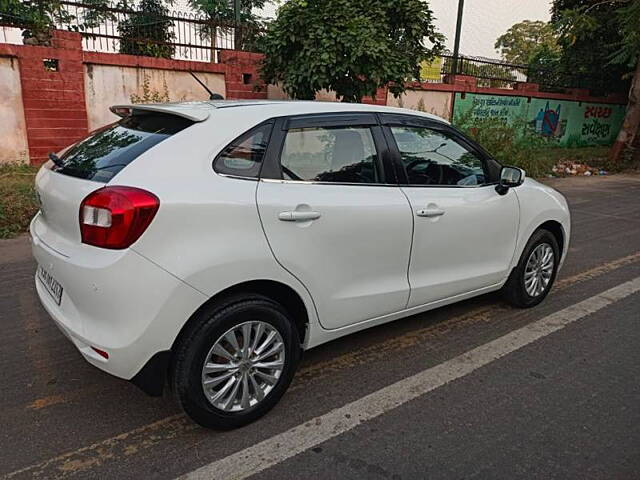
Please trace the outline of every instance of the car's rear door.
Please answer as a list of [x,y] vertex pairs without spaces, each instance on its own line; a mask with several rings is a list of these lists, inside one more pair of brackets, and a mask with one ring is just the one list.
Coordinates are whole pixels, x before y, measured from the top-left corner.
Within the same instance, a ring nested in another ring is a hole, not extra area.
[[519,206],[516,194],[511,190],[501,196],[494,190],[500,166],[475,145],[446,124],[415,116],[382,114],[383,129],[399,171],[401,187],[408,198],[413,209],[414,231],[411,259],[408,274],[411,290],[409,307],[422,305],[491,287],[501,282],[506,276],[514,253],[519,223]]
[[387,147],[375,114],[312,115],[279,119],[274,128],[257,192],[257,202],[261,219],[267,239],[278,262],[301,281],[312,294],[322,326],[328,329],[339,328],[404,309],[409,295],[407,275],[412,233],[412,213],[406,198],[397,185],[388,165]]

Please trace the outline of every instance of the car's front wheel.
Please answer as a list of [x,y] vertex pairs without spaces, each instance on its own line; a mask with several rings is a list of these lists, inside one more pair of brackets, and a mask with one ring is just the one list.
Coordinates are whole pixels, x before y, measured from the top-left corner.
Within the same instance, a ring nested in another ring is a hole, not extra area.
[[546,229],[538,229],[530,238],[517,265],[513,270],[502,291],[505,298],[512,305],[523,308],[533,307],[541,302],[549,292],[555,280],[560,256],[559,247],[555,236]]
[[190,329],[180,340],[175,348],[172,375],[174,393],[183,409],[193,420],[205,427],[219,429],[229,429],[246,425],[267,413],[279,400],[291,382],[299,360],[300,352],[299,340],[293,321],[281,306],[265,297],[256,295],[227,300],[223,305],[214,305],[201,311],[194,320]]

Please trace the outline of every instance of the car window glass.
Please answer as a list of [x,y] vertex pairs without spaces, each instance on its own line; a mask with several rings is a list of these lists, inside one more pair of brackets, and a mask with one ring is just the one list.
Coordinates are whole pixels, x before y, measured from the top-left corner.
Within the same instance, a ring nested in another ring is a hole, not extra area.
[[422,127],[393,126],[391,130],[399,149],[402,162],[407,172],[409,184],[422,185],[476,185],[485,183],[485,176],[481,159],[456,141],[440,132]]
[[297,128],[288,130],[281,155],[281,163],[284,179],[297,180],[344,183],[376,183],[380,180],[376,165],[376,151],[371,129],[364,127],[351,127],[315,128]]
[[265,124],[253,129],[225,148],[218,157],[215,162],[214,168],[216,172],[230,175],[234,175],[248,177],[257,177],[259,173],[263,157],[267,147],[272,124]]
[[192,121],[173,115],[153,112],[128,116],[115,123],[104,127],[92,132],[84,139],[62,151],[58,160],[58,164],[53,166],[53,170],[62,174],[98,182],[108,182],[119,172],[145,152],[164,140],[193,125]]

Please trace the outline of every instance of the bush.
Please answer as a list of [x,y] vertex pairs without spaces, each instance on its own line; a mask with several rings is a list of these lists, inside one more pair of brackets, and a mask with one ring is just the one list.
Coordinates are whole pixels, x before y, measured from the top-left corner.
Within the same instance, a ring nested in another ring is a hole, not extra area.
[[[120,53],[134,55],[149,56],[161,58],[171,58],[175,51],[175,46],[170,43],[175,40],[175,34],[171,31],[172,21],[167,18],[169,12],[162,0],[142,0],[138,11],[130,14],[118,24],[118,30],[121,36],[120,45]],[[166,2],[171,4],[173,0]]]
[[497,160],[503,164],[517,166],[525,170],[530,177],[541,177],[551,172],[556,160],[548,151],[550,147],[557,146],[557,141],[542,136],[536,133],[525,119],[519,119],[512,123],[495,119],[483,119],[475,118],[471,109],[456,120],[455,125],[468,136],[476,141],[481,145]]

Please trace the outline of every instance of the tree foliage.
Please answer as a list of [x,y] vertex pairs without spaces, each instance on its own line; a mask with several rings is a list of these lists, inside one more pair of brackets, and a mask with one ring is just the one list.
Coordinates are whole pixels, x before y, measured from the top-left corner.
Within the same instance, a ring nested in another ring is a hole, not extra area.
[[640,1],[633,0],[617,10],[616,14],[618,18],[619,28],[621,36],[620,42],[616,45],[617,49],[612,53],[610,59],[612,64],[625,65],[632,69],[640,60]]
[[367,95],[374,96],[378,87],[390,84],[390,91],[397,96],[405,90],[404,83],[407,79],[419,78],[419,63],[423,60],[431,60],[442,51],[443,36],[434,27],[434,18],[427,2],[419,0],[291,0],[279,7],[277,19],[269,24],[262,45],[265,58],[262,68],[263,79],[269,83],[279,83],[290,96],[297,99],[313,99],[320,89],[333,90],[342,101],[357,102]]
[[[168,8],[162,0],[141,0],[138,10],[134,13],[130,13],[127,17],[118,24],[118,30],[120,34],[120,53],[167,58],[171,58],[175,50],[174,46],[170,44],[176,36],[171,30],[172,22],[168,17]],[[173,0],[166,0],[170,4]]]
[[497,38],[494,48],[499,49],[503,59],[511,63],[526,65],[530,64],[534,58],[538,55],[541,50],[551,53],[559,51],[557,40],[557,35],[552,26],[548,23],[540,21],[533,21],[526,20],[515,24],[508,29],[506,33]]
[[239,22],[242,27],[236,27],[234,38],[234,49],[258,51],[256,37],[261,29],[263,22],[261,18],[254,13],[254,9],[262,9],[267,2],[263,0],[240,0],[240,11],[237,18],[234,8],[235,0],[189,0],[189,5],[212,23],[199,26],[199,34],[203,38],[212,40],[212,45],[215,49],[215,42],[216,30],[223,33],[230,31],[229,25]]
[[566,82],[566,77],[559,72],[559,67],[563,52],[559,49],[551,48],[543,46],[537,50],[528,63],[527,78],[528,82],[538,83],[544,85],[561,85]]
[[[625,91],[628,87],[628,82],[623,79],[630,69],[623,63],[613,63],[614,57],[622,45],[626,45],[623,24],[626,9],[631,7],[638,0],[553,0],[551,22],[559,34],[558,42],[561,48],[561,54],[558,65],[558,74],[587,78],[588,82],[583,86],[593,86],[612,91]],[[638,24],[629,26],[635,28],[637,34]]]
[[561,34],[560,43],[564,49],[559,68],[568,68],[573,61],[576,69],[585,70],[585,62],[599,62],[600,67],[595,72],[608,89],[618,86],[620,90],[630,84],[627,107],[622,127],[610,151],[610,161],[617,164],[625,150],[633,152],[634,144],[640,135],[640,0],[602,0],[598,1],[576,0],[555,0],[552,11],[552,18]]
[[[48,45],[51,37],[51,30],[57,26],[64,26],[71,30],[80,30],[93,26],[95,22],[99,22],[104,18],[97,9],[91,18],[78,18],[63,6],[60,0],[0,0],[0,24],[24,29],[22,34],[26,44]],[[93,6],[101,7],[106,5],[107,0],[88,0],[87,3]]]
[[[231,23],[236,21],[234,6],[234,0],[189,0],[189,5],[195,10],[201,13],[210,19],[226,23]],[[253,13],[254,9],[262,9],[267,1],[264,0],[241,0],[239,16],[238,20],[242,23],[257,21],[259,17]]]

